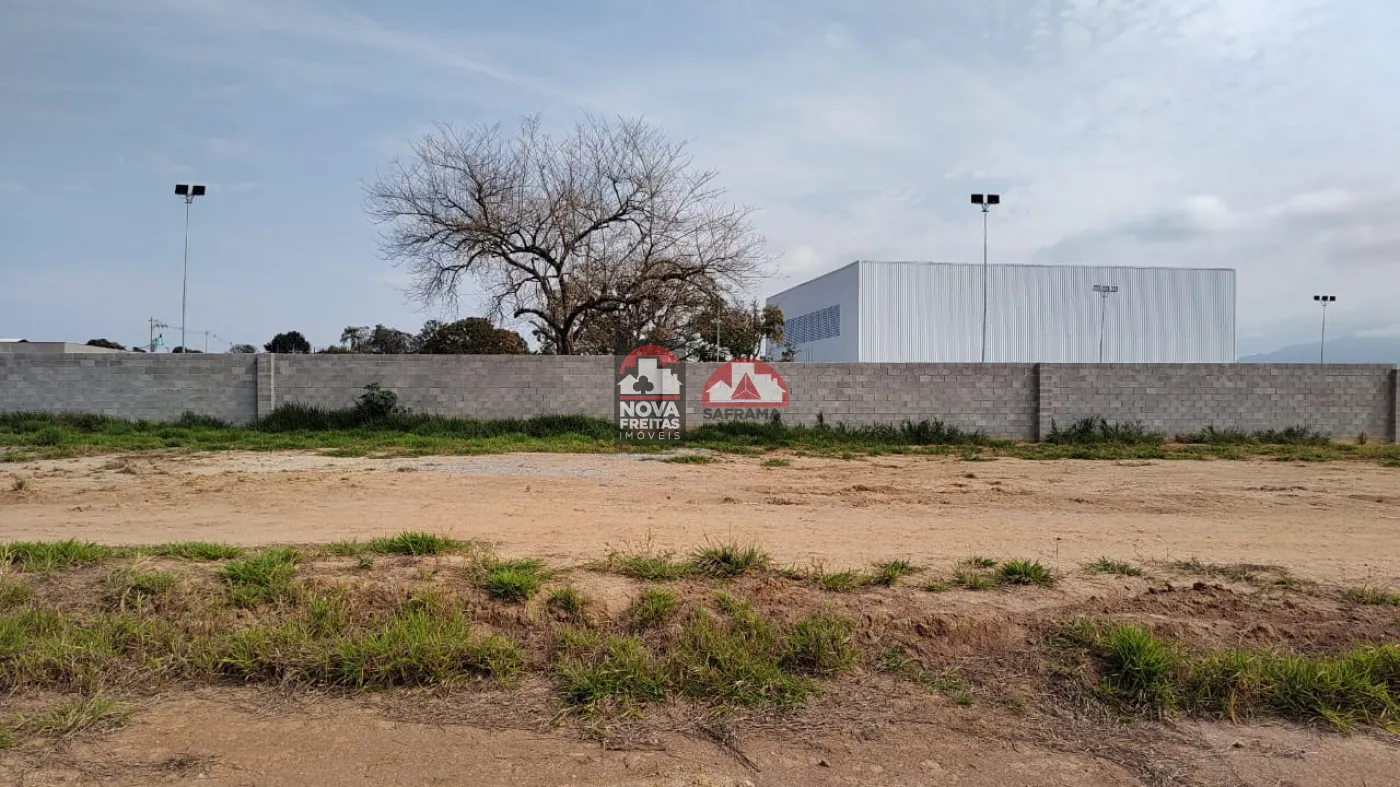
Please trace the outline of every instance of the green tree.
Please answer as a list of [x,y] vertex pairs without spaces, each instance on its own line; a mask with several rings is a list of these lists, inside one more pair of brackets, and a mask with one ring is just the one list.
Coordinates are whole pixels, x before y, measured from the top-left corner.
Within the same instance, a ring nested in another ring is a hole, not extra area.
[[528,353],[528,348],[524,340],[517,332],[496,327],[490,320],[480,317],[471,317],[449,323],[429,321],[417,338],[417,352],[427,354],[486,354],[499,355]]
[[102,348],[125,351],[127,348],[119,343],[103,338],[99,339],[92,339],[86,342],[87,346],[97,347]]
[[[763,341],[767,339],[772,349],[779,349],[784,339],[784,316],[777,306],[760,307],[755,301],[745,304],[732,304],[718,300],[705,310],[696,312],[688,328],[685,355],[692,360],[710,361],[758,357]],[[784,352],[783,360],[790,360]]]
[[272,340],[264,345],[265,352],[273,353],[296,354],[307,354],[311,352],[311,346],[308,340],[297,330],[277,334]]

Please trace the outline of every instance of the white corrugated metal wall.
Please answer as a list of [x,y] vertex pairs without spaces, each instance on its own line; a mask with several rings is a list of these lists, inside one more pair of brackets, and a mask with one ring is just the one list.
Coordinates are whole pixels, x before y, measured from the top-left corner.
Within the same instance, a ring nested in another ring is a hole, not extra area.
[[[994,265],[988,269],[988,323],[987,362],[1094,362],[1099,360],[1100,309],[1104,307],[1104,362],[1168,363],[1226,363],[1235,361],[1235,278],[1233,270],[1215,269]],[[799,360],[893,362],[974,362],[981,359],[983,266],[975,264],[862,261],[768,299],[792,318],[838,302],[843,304],[841,340],[800,345]],[[1104,303],[1092,288],[1097,283],[1120,287]],[[858,270],[858,298],[852,305],[848,271]],[[852,317],[858,322],[858,344],[851,343]]]
[[[988,267],[987,362],[1094,362],[1099,360],[1100,309],[1104,309],[1104,362],[1167,363],[1226,363],[1235,361],[1234,271],[1221,269],[997,265]],[[981,360],[982,265],[863,261],[859,263],[861,287],[860,360],[879,362],[968,362]],[[1120,287],[1105,301],[1092,289],[1096,283]]]
[[[766,303],[781,308],[788,325],[787,333],[797,342],[797,361],[826,362],[851,362],[859,359],[860,349],[859,263],[852,263],[768,298]],[[769,348],[770,355],[778,356],[781,348]],[[824,337],[814,340],[806,340],[813,335]],[[829,330],[835,317],[835,332]],[[814,327],[818,330],[814,335],[810,330]]]

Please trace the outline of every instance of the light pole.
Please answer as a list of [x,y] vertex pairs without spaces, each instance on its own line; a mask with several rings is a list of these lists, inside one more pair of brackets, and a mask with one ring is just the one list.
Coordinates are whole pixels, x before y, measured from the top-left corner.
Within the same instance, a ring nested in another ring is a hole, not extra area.
[[182,283],[181,342],[182,350],[188,352],[186,332],[187,318],[188,253],[189,249],[190,209],[195,198],[206,194],[206,189],[205,185],[176,184],[175,189],[175,194],[182,197],[186,205],[185,226],[184,261]]
[[984,221],[983,265],[983,289],[982,334],[981,362],[986,363],[988,308],[988,245],[987,241],[988,215],[990,211],[990,206],[1000,204],[1000,194],[989,194],[973,193],[971,197],[971,203],[980,206]]
[[1103,363],[1104,357],[1104,343],[1106,320],[1106,307],[1109,294],[1118,292],[1119,287],[1114,285],[1097,284],[1093,286],[1093,291],[1099,294],[1101,298],[1101,324],[1099,342],[1099,363]]
[[1323,364],[1325,360],[1326,313],[1328,304],[1336,301],[1336,295],[1314,295],[1314,301],[1321,304],[1323,313],[1322,320],[1321,339],[1319,349],[1319,364]]

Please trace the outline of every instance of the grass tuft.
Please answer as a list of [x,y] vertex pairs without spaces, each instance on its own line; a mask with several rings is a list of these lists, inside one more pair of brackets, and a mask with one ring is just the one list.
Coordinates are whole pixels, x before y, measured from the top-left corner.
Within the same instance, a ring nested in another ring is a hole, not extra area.
[[508,680],[519,674],[524,665],[524,654],[517,644],[499,635],[475,637],[467,618],[459,610],[441,611],[430,608],[410,608],[391,619],[381,628],[343,639],[331,650],[326,676],[331,683],[359,688],[448,684],[465,674]]
[[770,555],[753,544],[741,545],[734,541],[720,544],[709,544],[694,551],[691,556],[690,565],[696,573],[712,577],[735,577],[753,573],[767,569],[771,563]]
[[759,463],[762,468],[773,468],[790,467],[792,464],[791,460],[784,458],[768,458]]
[[921,567],[914,566],[909,560],[901,560],[886,561],[875,565],[875,570],[869,580],[871,584],[886,587],[893,587],[901,577],[918,573],[922,571]]
[[1305,722],[1323,722],[1343,731],[1365,723],[1388,728],[1400,721],[1400,648],[1392,644],[1360,646],[1332,655],[1302,655],[1260,650],[1228,650],[1192,657],[1140,627],[1079,620],[1063,629],[1063,640],[1086,648],[1103,662],[1102,694],[1125,707],[1165,714],[1180,710],[1238,721],[1256,716],[1273,716]]
[[999,580],[997,576],[971,570],[959,569],[954,572],[952,579],[952,585],[968,590],[991,590],[999,586]]
[[510,602],[524,602],[536,595],[549,573],[543,561],[536,559],[516,559],[505,561],[491,561],[486,567],[486,576],[483,585],[489,597],[499,600]]
[[381,554],[392,554],[416,556],[445,554],[461,546],[456,540],[431,533],[407,531],[394,536],[371,539],[368,545],[369,551]]
[[814,578],[818,586],[824,590],[831,592],[850,592],[858,589],[867,583],[868,578],[856,571],[826,572],[820,569],[814,573]]
[[557,669],[567,701],[575,705],[595,707],[603,703],[625,707],[665,699],[670,682],[663,666],[639,638],[632,636],[610,636],[596,647],[584,652],[576,645],[560,660]]
[[963,565],[973,568],[980,569],[988,569],[993,568],[999,563],[996,560],[982,556],[978,556],[974,555],[963,561]]
[[1038,561],[1022,560],[1013,560],[1002,564],[998,570],[998,576],[1003,584],[1018,585],[1033,585],[1047,587],[1054,585],[1054,578],[1049,570]]
[[674,561],[672,553],[645,553],[622,554],[616,553],[609,556],[608,565],[618,573],[636,579],[646,581],[668,581],[680,579],[691,573],[692,568],[689,563]]
[[1085,569],[1091,573],[1102,574],[1110,574],[1120,576],[1141,576],[1143,573],[1142,569],[1130,563],[1122,561],[1112,561],[1105,557],[1102,557],[1096,561],[1085,565]]
[[295,581],[297,565],[301,560],[301,554],[295,549],[282,547],[269,549],[244,559],[229,563],[221,570],[220,575],[229,587],[230,599],[239,607],[250,607],[272,602],[291,602],[297,599],[298,587]]
[[194,561],[209,562],[234,559],[242,556],[246,552],[243,548],[230,545],[212,542],[188,541],[190,542],[177,542],[139,548],[138,553],[145,555]]
[[12,542],[0,545],[0,563],[10,563],[22,571],[49,571],[87,563],[97,562],[125,554],[125,550],[70,539],[65,541],[35,542]]
[[853,642],[854,623],[849,620],[821,615],[814,615],[800,619],[793,625],[782,660],[782,665],[789,670],[819,676],[833,676],[851,669],[858,661],[858,654]]
[[29,584],[19,579],[0,575],[0,612],[21,606],[29,602],[33,597],[33,589]]
[[85,731],[101,732],[119,728],[129,720],[132,712],[126,706],[112,699],[101,696],[89,696],[65,700],[47,711],[27,719],[22,723],[22,729],[31,734],[57,739],[67,738]]
[[1053,445],[1159,445],[1165,442],[1165,436],[1160,433],[1149,431],[1140,422],[1126,423],[1112,423],[1100,416],[1091,416],[1074,422],[1067,427],[1062,428],[1053,421],[1050,432],[1045,439],[1045,443]]
[[645,629],[657,627],[670,619],[679,606],[679,599],[673,592],[660,588],[649,588],[644,590],[631,606],[628,615],[634,626]]
[[121,609],[133,606],[138,607],[149,601],[169,594],[175,587],[178,578],[173,573],[160,571],[142,571],[131,567],[113,572],[109,577],[107,599],[114,606]]
[[546,608],[552,612],[567,619],[574,620],[581,619],[589,604],[589,599],[574,586],[564,586],[553,589],[546,600]]
[[1345,591],[1344,596],[1350,602],[1361,605],[1392,606],[1400,607],[1400,594],[1368,586],[1369,587],[1351,588]]

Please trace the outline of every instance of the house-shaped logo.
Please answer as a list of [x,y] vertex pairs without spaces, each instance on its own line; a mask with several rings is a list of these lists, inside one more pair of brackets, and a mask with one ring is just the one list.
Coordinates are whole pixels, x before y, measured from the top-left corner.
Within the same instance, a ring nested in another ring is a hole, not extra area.
[[653,344],[637,348],[619,360],[615,368],[615,417],[620,439],[631,441],[680,441],[684,425],[684,364],[668,349]]
[[721,365],[707,380],[702,390],[702,408],[787,408],[790,403],[790,392],[782,376],[768,364],[758,360],[735,360]]

